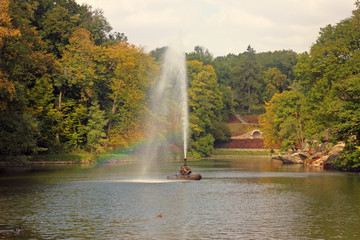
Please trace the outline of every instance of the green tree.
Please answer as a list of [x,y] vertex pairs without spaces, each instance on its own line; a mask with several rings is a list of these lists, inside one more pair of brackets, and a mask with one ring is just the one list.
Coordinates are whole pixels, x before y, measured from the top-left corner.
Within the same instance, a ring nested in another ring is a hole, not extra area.
[[222,120],[221,115],[221,110],[223,106],[222,96],[217,81],[215,72],[213,67],[209,65],[204,66],[202,63],[195,60],[187,62],[188,72],[188,78],[190,82],[188,91],[189,95],[190,121],[191,148],[203,156],[209,156],[213,150],[213,145],[215,140],[214,135]]
[[54,53],[58,58],[61,58],[61,54],[64,49],[65,51],[65,46],[69,44],[69,39],[72,33],[76,27],[80,25],[80,20],[79,16],[75,15],[72,16],[67,9],[60,5],[56,5],[55,7],[49,10],[43,15],[41,24],[40,25],[40,33],[45,41],[46,49],[50,52]]
[[261,89],[263,88],[263,84],[260,77],[260,66],[257,61],[254,49],[249,45],[245,54],[244,60],[238,65],[232,69],[232,73],[234,77],[234,89],[238,98],[236,99],[238,102],[240,107],[246,109],[248,114],[251,114],[251,108],[257,105],[260,105],[262,97],[261,94]]
[[197,61],[201,62],[205,65],[212,65],[213,59],[213,57],[209,50],[205,48],[200,46],[196,46],[194,49],[194,51],[187,54],[186,53],[186,57],[187,61],[197,60]]
[[282,51],[266,52],[265,52],[257,54],[257,58],[260,65],[261,65],[262,71],[263,72],[271,68],[277,68],[283,74],[292,82],[295,80],[294,67],[297,63],[297,58],[298,54],[295,52],[291,50],[280,50]]
[[289,86],[290,82],[290,80],[285,76],[287,75],[282,74],[279,69],[275,68],[270,68],[264,72],[264,81],[266,85],[266,92],[265,101],[266,101],[270,100],[272,96],[276,93],[282,93]]
[[105,118],[105,111],[101,110],[99,104],[95,101],[92,106],[89,109],[88,121],[87,126],[87,135],[86,148],[91,152],[100,153],[105,151],[108,141],[106,137],[105,128],[108,122]]
[[357,9],[353,11],[353,16],[342,21],[335,26],[329,25],[321,29],[320,34],[316,42],[311,48],[310,53],[305,53],[299,56],[299,61],[295,68],[296,78],[296,83],[299,87],[299,90],[306,94],[306,106],[305,110],[308,120],[306,123],[306,135],[312,139],[324,140],[324,131],[330,131],[330,136],[337,140],[341,140],[346,141],[349,134],[339,134],[338,126],[344,125],[338,121],[350,122],[350,118],[346,120],[340,116],[345,112],[350,115],[356,115],[355,108],[349,113],[343,93],[354,91],[348,83],[353,81],[352,79],[359,74],[359,65],[360,59],[358,50],[360,46],[358,40],[360,37],[359,29],[360,19],[359,1],[356,2]]

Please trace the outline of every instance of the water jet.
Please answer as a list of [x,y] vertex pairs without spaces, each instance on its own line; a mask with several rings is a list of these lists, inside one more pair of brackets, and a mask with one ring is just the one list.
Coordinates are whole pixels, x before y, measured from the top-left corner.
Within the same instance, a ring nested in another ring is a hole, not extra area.
[[[181,49],[181,44],[176,44],[167,48],[164,57],[162,70],[160,78],[151,94],[151,100],[150,104],[151,116],[148,120],[146,154],[145,154],[147,165],[151,165],[153,161],[158,161],[162,158],[167,158],[171,155],[171,146],[176,146],[180,149],[182,145],[184,160],[184,166],[181,167],[180,172],[181,173],[166,177],[173,180],[193,179],[200,180],[202,175],[193,173],[187,165],[187,151],[189,135],[189,116],[186,69],[185,53]],[[172,154],[174,156],[178,154]]]

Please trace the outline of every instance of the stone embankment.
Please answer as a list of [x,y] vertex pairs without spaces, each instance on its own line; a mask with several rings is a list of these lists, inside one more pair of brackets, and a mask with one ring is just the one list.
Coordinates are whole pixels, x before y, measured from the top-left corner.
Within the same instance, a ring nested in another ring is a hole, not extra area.
[[332,168],[334,163],[337,159],[340,154],[343,150],[345,146],[345,143],[341,142],[335,145],[328,143],[323,143],[318,145],[314,148],[309,150],[306,147],[304,151],[291,152],[281,153],[277,156],[271,157],[274,159],[281,160],[285,164],[303,164],[309,166],[321,167],[328,168]]

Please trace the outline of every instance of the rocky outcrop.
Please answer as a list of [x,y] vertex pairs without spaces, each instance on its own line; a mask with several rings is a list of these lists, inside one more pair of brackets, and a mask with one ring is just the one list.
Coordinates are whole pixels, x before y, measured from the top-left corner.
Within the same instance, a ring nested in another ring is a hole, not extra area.
[[335,162],[340,154],[343,150],[345,146],[345,142],[340,142],[339,144],[333,145],[329,143],[328,144],[324,143],[320,146],[318,148],[311,157],[311,161],[307,164],[308,166],[321,167],[328,168],[332,168]]
[[281,160],[284,164],[303,164],[305,159],[306,159],[310,156],[308,153],[304,152],[293,152],[291,153],[281,153],[277,156],[273,157],[273,159]]
[[282,153],[272,158],[280,160],[285,164],[303,164],[309,166],[329,168],[332,168],[334,163],[337,159],[340,154],[343,150],[345,146],[345,143],[341,142],[335,145],[328,143],[322,143],[307,151],[297,152],[292,152]]

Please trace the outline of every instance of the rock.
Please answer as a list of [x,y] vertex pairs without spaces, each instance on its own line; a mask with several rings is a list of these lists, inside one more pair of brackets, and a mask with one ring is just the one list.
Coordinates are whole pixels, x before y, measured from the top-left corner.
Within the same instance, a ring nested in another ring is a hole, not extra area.
[[297,152],[295,153],[290,153],[280,154],[276,157],[272,158],[275,159],[277,159],[282,161],[285,164],[303,164],[304,160],[308,158],[310,156],[308,153],[302,152]]
[[333,163],[337,160],[339,155],[341,154],[339,152],[338,154],[334,154],[329,156],[326,161],[326,163]]
[[345,147],[345,143],[341,142],[343,143],[340,143],[336,145],[329,149],[327,156],[328,155],[332,155],[341,153],[344,149]]
[[316,147],[315,148],[315,153],[320,152],[324,152],[328,150],[333,147],[333,144],[328,142],[325,142],[320,144]]
[[337,160],[339,155],[341,154],[339,152],[338,154],[334,154],[329,156],[323,164],[323,167],[326,169],[332,169],[334,166],[335,161]]
[[340,154],[343,150],[345,146],[345,143],[341,142],[334,146],[330,143],[326,144],[325,143],[320,145],[319,146],[316,153],[311,156],[312,159],[314,159],[310,164],[310,166],[314,166],[316,167],[323,166],[323,167],[328,169],[333,168],[334,164],[334,163]]
[[311,154],[310,156],[310,153],[302,151],[303,152],[298,152],[299,156],[304,160],[308,158],[310,158]]
[[328,157],[329,156],[324,156],[317,158],[318,159],[312,161],[310,165],[311,166],[318,167],[323,166],[323,164],[326,160]]
[[304,150],[302,151],[309,151],[310,150],[310,146],[309,143],[305,142],[302,149]]

